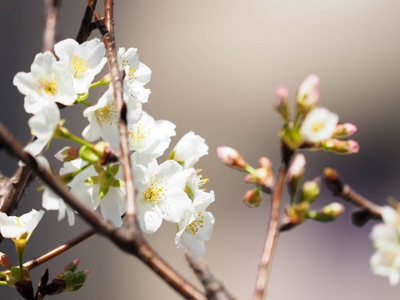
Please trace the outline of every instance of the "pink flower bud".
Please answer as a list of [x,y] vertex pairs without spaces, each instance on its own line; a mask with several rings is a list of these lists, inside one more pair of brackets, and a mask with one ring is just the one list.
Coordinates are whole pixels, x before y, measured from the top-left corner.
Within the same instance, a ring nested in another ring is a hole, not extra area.
[[259,158],[259,163],[261,166],[261,167],[269,169],[272,167],[272,164],[270,160],[266,157],[263,157]]
[[247,191],[245,195],[243,200],[246,205],[251,208],[259,206],[262,200],[262,197],[260,188],[255,188],[257,189],[249,190]]
[[345,123],[341,124],[337,124],[336,127],[336,128],[333,134],[333,137],[338,137],[342,138],[350,136],[356,132],[357,131],[357,127],[353,124],[349,123]]
[[289,93],[286,87],[282,86],[278,86],[276,90],[276,96],[277,100],[276,101],[275,108],[286,122],[290,120],[290,113],[288,101],[288,97]]
[[62,162],[68,162],[75,159],[79,157],[79,149],[71,147],[64,147],[64,148],[57,152],[54,156],[56,159]]
[[339,154],[353,154],[358,153],[359,149],[359,143],[353,140],[341,140],[333,138],[332,138],[325,141],[321,142],[321,145],[324,149],[332,151]]
[[224,164],[230,167],[243,169],[247,164],[244,160],[243,158],[238,151],[230,147],[225,146],[221,146],[217,148],[217,154]]
[[9,270],[12,268],[12,264],[10,258],[4,253],[0,252],[0,265]]
[[304,80],[300,87],[298,91],[297,98],[297,113],[306,115],[318,102],[319,98],[319,92],[317,88],[319,81],[318,75],[311,74]]
[[288,171],[286,180],[287,180],[289,191],[292,197],[296,194],[299,188],[300,182],[304,174],[305,170],[306,161],[304,155],[302,154],[297,154],[290,167]]

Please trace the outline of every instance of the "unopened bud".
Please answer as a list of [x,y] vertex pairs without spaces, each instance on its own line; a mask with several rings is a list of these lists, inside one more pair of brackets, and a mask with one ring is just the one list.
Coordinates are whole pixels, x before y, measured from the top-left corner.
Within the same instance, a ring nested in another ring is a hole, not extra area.
[[245,195],[243,200],[246,205],[251,208],[259,206],[262,200],[261,189],[258,187],[252,190],[248,190]]
[[62,162],[68,162],[78,158],[79,156],[79,149],[72,147],[67,147],[69,146],[65,147],[59,151],[54,155],[56,159]]
[[311,74],[304,80],[299,89],[297,95],[297,113],[305,115],[318,103],[319,97],[319,92],[317,88],[319,82],[319,78],[315,74]]
[[110,73],[109,73],[105,75],[99,80],[99,84],[102,85],[109,85],[111,82],[111,77]]
[[290,120],[290,112],[288,100],[288,95],[289,93],[286,87],[282,86],[278,86],[276,90],[276,103],[275,108],[284,120],[287,122]]
[[348,137],[355,133],[357,131],[357,127],[353,124],[349,123],[341,123],[343,124],[338,124],[337,123],[336,128],[333,134],[333,137],[339,138],[343,138]]
[[341,203],[335,202],[332,203],[326,206],[320,211],[312,211],[308,213],[309,218],[313,219],[320,222],[329,222],[334,220],[340,215],[344,212],[344,207]]
[[10,258],[4,253],[0,252],[0,265],[7,269],[8,270],[10,270],[12,268],[12,264]]
[[271,169],[272,165],[271,160],[266,157],[263,157],[259,158],[259,163],[261,167]]
[[63,127],[63,125],[65,122],[65,120],[61,120],[59,124],[57,126],[54,132],[53,137],[55,138],[64,139],[68,139],[72,136],[71,135],[67,128]]
[[80,263],[80,259],[76,259],[64,267],[64,272],[71,271],[71,272],[75,272],[78,268]]
[[272,165],[270,160],[266,157],[260,157],[259,162],[262,168],[260,168],[249,170],[248,169],[249,173],[245,178],[246,183],[253,183],[261,187],[264,192],[269,193],[270,193],[275,185],[275,181],[274,176],[271,170]]
[[335,138],[331,138],[321,142],[321,146],[326,150],[332,151],[338,154],[353,154],[358,153],[359,149],[359,143],[353,140],[340,140]]
[[306,162],[305,158],[303,154],[297,154],[290,167],[287,174],[287,181],[290,193],[292,196],[296,194],[299,187],[299,184],[304,174],[305,170]]
[[110,144],[104,141],[102,141],[94,145],[93,150],[101,157],[100,161],[101,165],[109,165],[107,164],[118,162],[118,156],[116,151],[112,148]]
[[217,153],[218,157],[222,160],[223,163],[229,167],[234,168],[238,168],[243,170],[246,165],[247,167],[247,163],[246,163],[243,158],[238,151],[230,147],[225,146],[221,146],[217,148]]
[[311,203],[315,201],[319,195],[320,193],[320,181],[319,179],[315,179],[317,180],[308,181],[304,183],[302,189],[300,202],[306,202]]

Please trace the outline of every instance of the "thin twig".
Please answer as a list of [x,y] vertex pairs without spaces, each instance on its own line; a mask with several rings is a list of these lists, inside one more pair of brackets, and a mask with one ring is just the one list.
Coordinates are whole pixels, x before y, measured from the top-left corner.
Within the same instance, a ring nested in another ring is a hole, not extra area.
[[114,1],[112,0],[105,0],[104,3],[104,22],[107,29],[112,35],[113,33],[113,22],[114,24],[113,17],[113,5]]
[[336,170],[332,168],[325,168],[323,178],[328,188],[334,196],[338,196],[360,208],[364,209],[369,213],[367,217],[372,219],[382,220],[382,207],[372,202],[351,189],[350,185],[344,184]]
[[266,293],[266,289],[268,282],[271,262],[274,252],[279,234],[279,220],[281,199],[287,171],[286,163],[282,163],[281,168],[280,166],[279,174],[275,190],[272,197],[270,215],[266,240],[260,262],[253,296],[253,300],[259,300],[263,299]]
[[201,282],[206,292],[207,299],[212,300],[234,300],[235,298],[230,295],[225,289],[222,283],[216,279],[210,271],[205,261],[200,259],[196,259],[190,252],[185,252],[186,258],[190,266],[198,278]]
[[[90,229],[85,232],[77,236],[58,247],[43,255],[37,259],[34,259],[23,264],[23,266],[29,270],[30,270],[39,266],[53,258],[54,258],[75,246],[89,238],[95,234],[95,230]],[[11,271],[2,271],[3,274],[9,275]]]
[[58,10],[61,3],[61,0],[45,0],[44,3],[44,9],[45,21],[44,25],[43,44],[43,51],[53,51],[54,46],[55,42],[56,28],[58,14]]
[[115,103],[117,110],[117,114],[119,118],[118,128],[120,144],[120,160],[125,180],[126,190],[126,219],[128,227],[138,227],[137,219],[136,196],[136,191],[134,183],[131,162],[129,156],[129,148],[127,122],[127,107],[123,97],[123,86],[121,73],[119,70],[116,57],[115,41],[112,33],[108,32],[105,26],[104,21],[96,12],[94,12],[96,23],[103,37],[103,41],[105,45],[114,92]]
[[96,6],[97,0],[88,0],[88,2],[81,24],[79,31],[76,38],[76,41],[80,44],[84,42],[88,39],[91,34],[92,30],[91,21],[92,23],[93,13],[94,11]]

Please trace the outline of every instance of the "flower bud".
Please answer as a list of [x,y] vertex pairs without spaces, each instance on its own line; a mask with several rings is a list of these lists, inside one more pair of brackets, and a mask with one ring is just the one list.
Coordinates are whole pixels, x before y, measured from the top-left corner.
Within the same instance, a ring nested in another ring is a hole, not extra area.
[[326,150],[332,151],[338,154],[353,154],[358,153],[359,149],[359,143],[353,140],[340,140],[335,138],[331,138],[321,142],[322,149],[323,148]]
[[296,194],[299,187],[299,184],[304,174],[305,170],[306,162],[305,158],[303,154],[297,154],[292,163],[288,171],[287,176],[287,184],[288,182],[289,191],[292,197]]
[[284,121],[288,122],[290,119],[290,112],[288,100],[288,93],[289,95],[287,88],[283,86],[279,86],[276,90],[276,101],[275,108],[279,114],[280,114]]
[[68,162],[78,158],[79,156],[79,149],[72,147],[67,147],[69,146],[65,147],[59,151],[54,155],[56,159],[62,162]]
[[262,200],[261,190],[262,189],[258,187],[252,190],[248,190],[245,195],[243,200],[246,205],[251,208],[259,206]]
[[313,211],[309,212],[308,217],[317,221],[322,222],[329,222],[334,220],[340,215],[344,212],[344,207],[341,203],[335,202],[332,203],[324,207],[322,210],[318,211]]
[[319,97],[319,92],[317,88],[319,82],[319,78],[315,74],[311,74],[304,80],[299,89],[297,95],[297,114],[305,115],[318,103]]
[[305,182],[302,189],[300,202],[306,202],[311,203],[315,201],[319,195],[320,193],[320,181],[319,179],[315,179],[315,180]]
[[339,138],[343,138],[348,137],[355,133],[357,131],[357,127],[353,124],[349,123],[343,123],[335,125],[337,126],[333,134],[333,137]]
[[105,75],[99,80],[99,84],[102,85],[109,85],[111,82],[111,77],[110,73],[109,73]]
[[63,127],[63,125],[65,122],[65,120],[62,120],[57,126],[54,132],[53,137],[55,138],[64,139],[68,139],[72,136],[71,135],[67,128]]
[[4,253],[0,252],[0,265],[7,269],[8,270],[10,270],[12,268],[12,264],[10,258]]
[[118,162],[118,156],[115,150],[115,149],[112,148],[110,144],[104,141],[101,141],[93,146],[93,150],[97,153],[97,155],[101,157],[100,161],[101,165],[109,165],[107,164]]
[[271,170],[272,165],[270,160],[266,157],[260,157],[259,161],[261,168],[254,169],[250,169],[246,170],[251,174],[246,175],[245,180],[245,182],[249,183],[253,183],[256,184],[261,187],[264,192],[269,193],[270,193],[272,189],[275,185],[275,181],[274,176]]
[[223,163],[229,167],[234,168],[238,168],[243,170],[247,164],[244,160],[243,158],[238,151],[230,147],[225,146],[221,146],[217,148],[217,153],[218,157],[222,160]]

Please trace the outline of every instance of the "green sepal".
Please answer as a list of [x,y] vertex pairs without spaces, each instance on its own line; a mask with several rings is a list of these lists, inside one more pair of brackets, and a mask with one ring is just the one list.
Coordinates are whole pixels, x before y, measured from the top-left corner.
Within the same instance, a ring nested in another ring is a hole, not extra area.
[[82,146],[79,151],[79,157],[88,162],[94,163],[99,161],[101,158],[97,153],[97,152],[93,150],[93,149],[86,146]]

